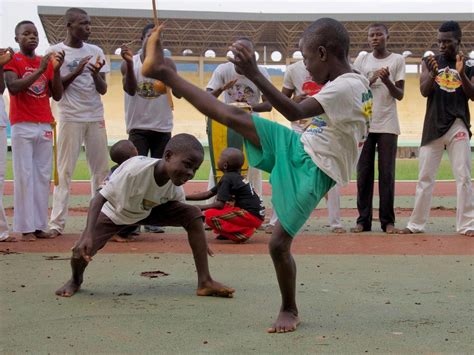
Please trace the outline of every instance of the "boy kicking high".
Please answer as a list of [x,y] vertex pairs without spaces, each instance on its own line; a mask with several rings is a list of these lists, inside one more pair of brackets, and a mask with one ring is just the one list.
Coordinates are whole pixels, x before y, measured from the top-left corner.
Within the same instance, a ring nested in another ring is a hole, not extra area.
[[194,136],[187,134],[178,134],[171,139],[166,146],[163,159],[159,159],[137,156],[127,160],[119,166],[103,189],[99,191],[91,201],[85,229],[81,237],[74,247],[71,260],[72,278],[55,293],[60,296],[70,297],[79,290],[83,280],[83,272],[93,257],[106,243],[114,235],[132,225],[181,226],[187,231],[198,275],[198,286],[196,292],[198,296],[209,296],[232,297],[235,290],[213,280],[209,273],[207,256],[208,250],[203,223],[202,213],[198,207],[185,204],[185,195],[182,185],[192,178],[204,159],[204,149]]
[[293,238],[304,224],[322,197],[337,183],[346,184],[355,168],[363,143],[367,135],[371,111],[372,97],[367,79],[353,72],[347,60],[349,45],[349,35],[343,25],[334,19],[322,18],[310,25],[303,34],[303,53],[306,67],[316,82],[324,87],[319,93],[297,103],[281,93],[259,72],[252,50],[240,43],[234,43],[231,48],[234,53],[233,63],[249,78],[254,82],[273,106],[291,121],[317,116],[303,134],[298,134],[277,123],[254,116],[238,108],[223,104],[210,94],[205,92],[183,79],[165,64],[159,36],[162,26],[156,28],[148,40],[147,53],[141,72],[146,76],[161,80],[177,91],[205,115],[235,130],[245,138],[245,145],[249,164],[271,173],[272,203],[279,219],[273,231],[269,246],[282,297],[282,303],[277,319],[267,331],[272,333],[294,331],[299,323],[298,311],[295,298],[296,280],[296,265],[290,251]]

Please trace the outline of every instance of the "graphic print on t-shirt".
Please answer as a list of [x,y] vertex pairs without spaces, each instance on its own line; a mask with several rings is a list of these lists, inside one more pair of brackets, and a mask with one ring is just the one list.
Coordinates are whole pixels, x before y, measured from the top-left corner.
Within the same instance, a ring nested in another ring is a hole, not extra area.
[[162,95],[162,94],[155,89],[154,81],[143,81],[138,83],[137,84],[137,94],[141,97],[145,99],[154,99]]
[[[46,88],[48,81],[45,75],[43,73],[28,89],[27,93],[31,96],[38,97],[44,97],[46,94]],[[31,75],[36,69],[35,68],[25,67],[26,71],[22,77],[23,78],[25,78]]]
[[227,93],[230,97],[232,102],[242,102],[246,103],[251,104],[258,102],[259,100],[258,94],[250,87],[242,83],[237,83],[227,90]]
[[458,72],[454,69],[450,69],[448,66],[440,70],[439,70],[435,80],[439,84],[440,89],[450,93],[455,92],[457,88],[459,88],[462,84],[461,79]]

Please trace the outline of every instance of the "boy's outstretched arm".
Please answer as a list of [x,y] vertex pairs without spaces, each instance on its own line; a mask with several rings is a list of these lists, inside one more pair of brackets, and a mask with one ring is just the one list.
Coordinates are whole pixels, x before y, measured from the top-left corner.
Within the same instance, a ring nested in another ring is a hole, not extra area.
[[238,41],[232,45],[231,49],[234,54],[234,58],[229,60],[241,70],[245,75],[249,79],[261,90],[266,99],[270,102],[272,106],[280,112],[284,117],[290,121],[295,121],[304,118],[312,117],[323,113],[324,111],[319,102],[312,98],[308,98],[298,103],[288,97],[281,92],[269,81],[262,75],[257,65],[253,52],[247,47]]
[[107,201],[100,193],[96,193],[90,203],[87,218],[86,227],[83,232],[83,235],[79,241],[77,247],[81,256],[88,262],[92,261],[91,254],[93,233],[94,233],[97,222],[97,219],[101,211],[102,207]]
[[159,35],[163,27],[163,24],[157,28],[154,28],[147,42],[146,53],[142,68],[142,75],[163,81],[166,85],[177,91],[203,114],[235,130],[257,147],[260,147],[260,141],[250,114],[241,109],[227,105],[221,102],[209,93],[204,91],[183,79],[172,68],[165,64],[165,61]]

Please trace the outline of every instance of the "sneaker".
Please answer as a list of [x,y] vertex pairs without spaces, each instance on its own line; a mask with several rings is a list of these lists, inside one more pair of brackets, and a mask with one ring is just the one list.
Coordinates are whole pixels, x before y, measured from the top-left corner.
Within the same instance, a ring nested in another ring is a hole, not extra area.
[[158,226],[146,225],[144,227],[144,231],[148,233],[164,233],[165,231],[164,229]]

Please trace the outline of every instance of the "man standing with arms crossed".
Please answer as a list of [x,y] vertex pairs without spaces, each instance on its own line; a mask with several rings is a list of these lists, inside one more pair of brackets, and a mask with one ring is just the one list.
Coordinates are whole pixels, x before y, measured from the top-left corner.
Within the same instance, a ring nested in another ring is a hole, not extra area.
[[63,233],[67,215],[70,183],[83,142],[86,149],[86,157],[92,177],[91,182],[92,196],[108,173],[108,162],[107,139],[105,126],[103,105],[100,96],[105,94],[107,90],[105,75],[109,70],[106,64],[104,53],[99,47],[83,42],[89,39],[91,23],[89,15],[84,10],[77,8],[71,8],[66,11],[65,17],[67,29],[67,36],[64,42],[51,46],[48,51],[65,51],[65,62],[61,69],[61,75],[64,88],[64,94],[62,99],[59,103],[58,146],[58,163],[59,185],[55,187],[53,197],[53,205],[49,227],[53,237]]

